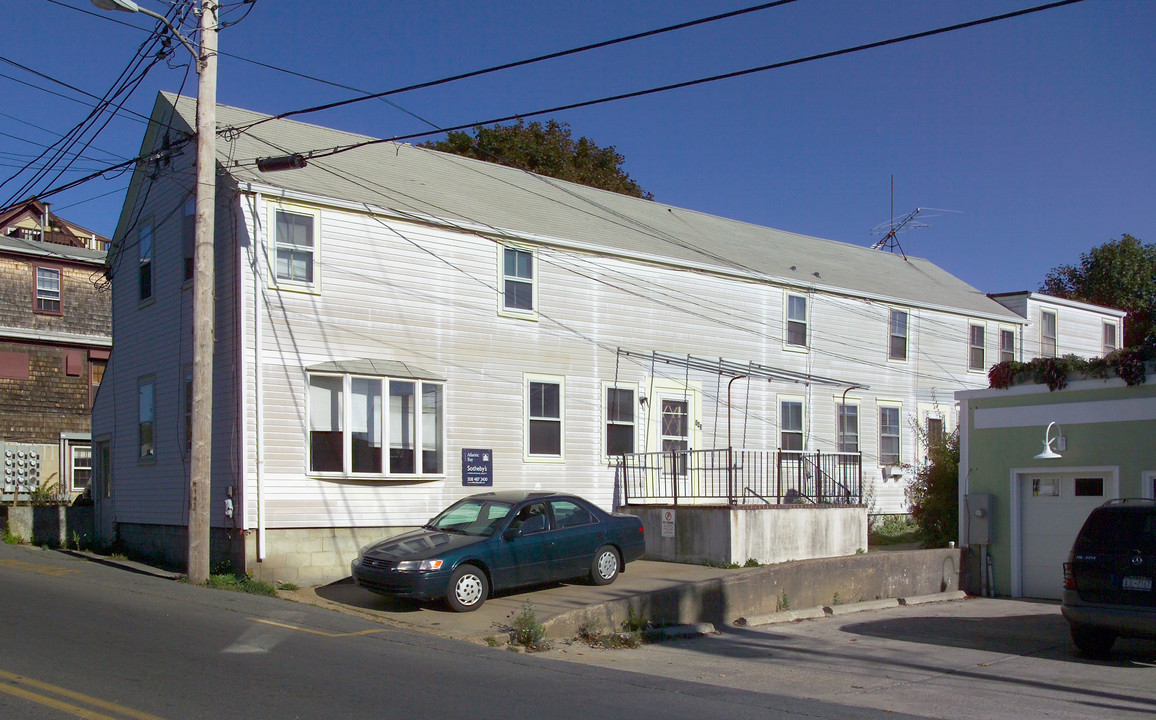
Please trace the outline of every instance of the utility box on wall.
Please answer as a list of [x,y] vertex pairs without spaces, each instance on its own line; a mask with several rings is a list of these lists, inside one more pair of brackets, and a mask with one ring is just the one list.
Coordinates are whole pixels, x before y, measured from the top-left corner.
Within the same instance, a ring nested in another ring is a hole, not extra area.
[[991,541],[991,533],[993,502],[993,495],[985,493],[976,493],[966,495],[966,517],[961,518],[961,523],[965,523],[967,540],[970,545],[989,545]]
[[58,491],[59,473],[59,452],[55,446],[25,443],[0,442],[0,458],[3,462],[3,470],[0,474],[0,502],[29,501],[33,492],[39,490]]

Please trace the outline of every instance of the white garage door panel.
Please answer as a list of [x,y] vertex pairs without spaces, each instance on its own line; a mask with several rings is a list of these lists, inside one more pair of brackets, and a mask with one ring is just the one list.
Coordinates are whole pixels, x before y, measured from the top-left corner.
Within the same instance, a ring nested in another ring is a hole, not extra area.
[[[1020,486],[1021,510],[1021,588],[1023,597],[1061,599],[1063,576],[1062,568],[1077,533],[1090,512],[1108,499],[1118,496],[1113,480],[1100,473],[1068,473],[1060,475],[1021,475]],[[1076,496],[1076,478],[1099,477],[1103,479],[1103,494]]]

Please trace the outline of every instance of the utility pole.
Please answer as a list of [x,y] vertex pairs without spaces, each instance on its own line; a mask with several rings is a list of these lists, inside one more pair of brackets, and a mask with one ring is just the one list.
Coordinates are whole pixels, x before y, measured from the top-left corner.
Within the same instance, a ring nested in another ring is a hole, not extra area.
[[191,584],[205,584],[209,577],[211,528],[210,524],[213,396],[215,255],[214,250],[216,183],[216,111],[218,6],[214,0],[198,0],[200,4],[200,56],[198,60],[199,79],[196,118],[197,143],[193,288],[193,357],[191,449],[188,530],[188,577]]
[[199,6],[200,47],[198,51],[164,16],[141,7],[133,0],[90,0],[99,9],[146,14],[164,24],[194,57],[199,77],[196,118],[197,139],[193,287],[193,379],[191,412],[192,416],[188,529],[188,578],[191,584],[206,584],[209,575],[211,529],[210,525],[214,332],[214,293],[215,285],[214,250],[216,182],[215,118],[216,112],[218,6],[215,0],[194,0]]

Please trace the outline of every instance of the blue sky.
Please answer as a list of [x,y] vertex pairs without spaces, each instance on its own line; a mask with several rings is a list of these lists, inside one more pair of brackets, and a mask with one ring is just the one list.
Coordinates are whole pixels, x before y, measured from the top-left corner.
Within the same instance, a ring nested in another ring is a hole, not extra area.
[[[1156,243],[1156,3],[1149,0],[1087,0],[1082,3],[957,32],[729,80],[556,114],[574,130],[625,154],[627,171],[659,201],[776,228],[864,246],[880,239],[871,231],[891,218],[891,177],[897,217],[921,206],[920,227],[898,237],[907,254],[925,257],[987,293],[1036,289],[1049,269],[1125,232]],[[273,114],[352,97],[355,92],[256,65],[253,61],[374,93],[755,5],[755,0],[556,0],[541,3],[441,0],[375,2],[260,0],[250,7],[227,2],[224,20],[240,20],[220,33],[219,103]],[[309,122],[379,137],[390,137],[536,110],[822,53],[1043,4],[1039,0],[800,0],[792,4],[702,26],[412,93],[300,117]],[[98,11],[86,0],[19,0],[5,4],[6,30],[0,56],[0,181],[84,118],[92,100],[34,74],[30,70],[99,96],[109,89],[156,24],[145,16]],[[108,236],[113,232],[128,179],[128,174],[90,182],[50,198],[60,215]],[[137,155],[144,126],[140,119],[122,112],[107,125],[71,171],[38,192]],[[147,75],[125,108],[146,116],[159,89],[196,95],[196,74],[160,63]],[[138,0],[146,8],[162,13],[172,4],[158,0]],[[0,203],[22,184],[14,180],[0,190]],[[172,62],[186,63],[183,49]]]

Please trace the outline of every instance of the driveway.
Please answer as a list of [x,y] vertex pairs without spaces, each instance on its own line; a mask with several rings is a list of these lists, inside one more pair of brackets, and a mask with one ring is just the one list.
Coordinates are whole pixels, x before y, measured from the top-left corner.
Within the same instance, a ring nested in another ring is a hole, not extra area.
[[935,718],[1107,718],[1152,717],[1156,712],[1156,642],[1120,640],[1108,661],[1088,661],[1076,656],[1057,604],[999,599],[972,599],[898,608],[753,628],[724,627],[719,635],[654,644],[628,651],[598,650],[582,645],[559,645],[542,656],[615,668],[622,671],[704,683],[734,690],[764,692]]

